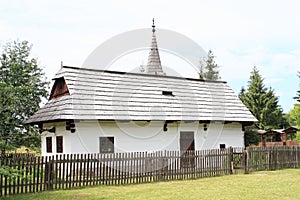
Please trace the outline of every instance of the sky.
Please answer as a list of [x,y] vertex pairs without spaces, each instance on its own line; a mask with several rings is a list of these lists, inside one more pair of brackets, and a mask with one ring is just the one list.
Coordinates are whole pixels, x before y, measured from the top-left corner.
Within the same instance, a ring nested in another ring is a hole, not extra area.
[[[28,40],[32,45],[32,56],[38,58],[39,64],[43,66],[48,80],[52,79],[56,72],[60,69],[62,60],[64,65],[81,67],[88,56],[100,45],[111,38],[122,33],[138,29],[151,28],[153,17],[157,28],[174,31],[186,36],[201,46],[206,52],[210,49],[214,52],[216,61],[220,68],[220,73],[222,80],[227,81],[229,86],[238,94],[242,86],[247,87],[251,71],[255,65],[263,76],[266,87],[272,87],[279,97],[279,103],[285,112],[289,112],[296,102],[293,98],[299,88],[300,80],[297,76],[297,71],[300,71],[300,1],[294,0],[253,0],[249,1],[231,0],[222,1],[212,0],[174,0],[170,1],[162,0],[131,0],[121,1],[87,0],[83,1],[31,0],[23,1],[0,0],[0,47],[14,40]],[[126,72],[127,66],[147,64],[147,52],[139,51],[122,57],[114,62],[114,66],[122,66],[122,70]],[[167,52],[161,52],[162,65],[184,71],[187,64]]]

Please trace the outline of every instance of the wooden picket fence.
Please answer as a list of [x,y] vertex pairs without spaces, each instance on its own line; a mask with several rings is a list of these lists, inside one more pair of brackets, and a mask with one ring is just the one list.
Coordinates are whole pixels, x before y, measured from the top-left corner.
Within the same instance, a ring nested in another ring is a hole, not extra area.
[[236,173],[246,173],[259,170],[272,170],[286,168],[295,168],[300,166],[300,147],[272,147],[264,148],[260,147],[258,148],[236,148],[205,150],[185,152],[175,151],[162,151],[149,153],[143,152],[104,154],[62,154],[54,156],[37,157],[29,154],[10,154],[1,159],[0,165],[5,166],[22,171],[22,175],[12,179],[5,175],[0,175],[0,197],[10,195],[22,193],[33,193],[48,190],[69,189],[92,185],[118,185],[175,180],[188,179],[195,179],[205,177],[210,177]]
[[247,148],[247,157],[245,165],[245,173],[249,173],[254,171],[269,170],[275,170],[289,168],[299,168],[300,166],[300,146],[275,146],[271,147],[253,147]]

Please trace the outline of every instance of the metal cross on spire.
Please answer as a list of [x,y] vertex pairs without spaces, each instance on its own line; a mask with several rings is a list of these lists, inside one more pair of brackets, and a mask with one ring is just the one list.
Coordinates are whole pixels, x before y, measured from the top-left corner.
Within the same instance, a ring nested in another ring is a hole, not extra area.
[[152,27],[152,32],[155,32],[155,28],[154,19],[153,17],[152,22],[153,22]]

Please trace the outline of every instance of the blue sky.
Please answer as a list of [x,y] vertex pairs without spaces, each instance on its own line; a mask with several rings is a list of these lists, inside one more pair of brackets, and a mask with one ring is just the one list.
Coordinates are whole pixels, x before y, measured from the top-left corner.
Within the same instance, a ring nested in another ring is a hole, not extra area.
[[[280,104],[287,113],[296,102],[292,98],[296,93],[300,81],[296,74],[300,69],[300,11],[300,2],[289,0],[270,0],[260,1],[256,0],[246,1],[230,0],[224,1],[208,0],[164,1],[160,0],[142,1],[135,0],[119,1],[114,0],[110,1],[58,1],[54,0],[50,1],[8,1],[0,0],[0,46],[12,40],[28,40],[33,46],[33,56],[38,58],[41,65],[45,67],[45,71],[49,81],[59,69],[61,60],[66,65],[81,66],[88,55],[100,44],[118,34],[135,29],[150,28],[152,17],[156,19],[157,28],[172,30],[185,35],[196,42],[206,51],[212,49],[220,66],[220,76],[238,93],[242,86],[246,86],[253,66],[257,66],[265,80],[266,86],[273,88],[280,99]],[[162,65],[173,66],[172,56],[162,54]],[[131,62],[138,65],[147,62],[147,54],[140,53],[137,61]],[[120,61],[115,64],[125,63]]]

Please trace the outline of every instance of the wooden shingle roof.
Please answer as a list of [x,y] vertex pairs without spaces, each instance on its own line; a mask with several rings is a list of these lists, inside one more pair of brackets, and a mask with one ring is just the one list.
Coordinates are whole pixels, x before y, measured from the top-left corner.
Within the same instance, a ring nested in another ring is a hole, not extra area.
[[196,79],[140,74],[97,70],[82,68],[64,66],[56,75],[54,79],[64,78],[70,94],[57,98],[52,98],[37,112],[26,121],[26,123],[37,123],[51,121],[57,121],[70,119],[81,120],[181,120],[188,121],[188,120],[252,122],[256,120],[250,112],[239,99],[226,82],[220,81],[207,81]]

